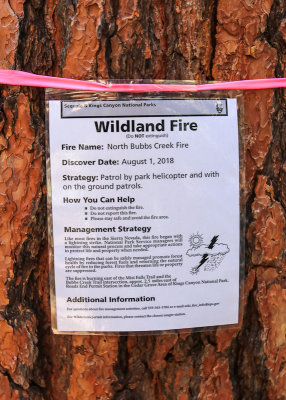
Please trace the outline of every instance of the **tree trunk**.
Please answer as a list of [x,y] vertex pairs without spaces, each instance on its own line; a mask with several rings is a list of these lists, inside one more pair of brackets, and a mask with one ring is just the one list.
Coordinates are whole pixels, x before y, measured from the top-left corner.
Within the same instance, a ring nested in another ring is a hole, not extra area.
[[[285,239],[286,175],[285,97],[282,89],[245,92],[246,157],[247,233],[243,324],[240,330],[219,329],[215,331],[182,335],[120,337],[55,335],[51,332],[50,321],[46,208],[44,117],[44,90],[14,86],[1,86],[0,135],[0,399],[99,400],[159,400],[186,399],[208,400],[282,400],[286,398],[286,353],[285,280],[286,274]],[[50,75],[83,79],[115,78],[126,79],[136,78],[216,80],[228,80],[281,77],[285,74],[286,6],[285,0],[169,0],[0,0],[0,67]]]

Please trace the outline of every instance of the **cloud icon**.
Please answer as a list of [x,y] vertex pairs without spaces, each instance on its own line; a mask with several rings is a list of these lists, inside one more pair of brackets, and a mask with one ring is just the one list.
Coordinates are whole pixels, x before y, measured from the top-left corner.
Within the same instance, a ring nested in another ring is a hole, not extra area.
[[197,248],[190,249],[187,251],[187,255],[191,257],[201,256],[207,255],[212,256],[223,255],[227,254],[230,250],[227,244],[215,244],[211,250],[207,245],[203,244]]

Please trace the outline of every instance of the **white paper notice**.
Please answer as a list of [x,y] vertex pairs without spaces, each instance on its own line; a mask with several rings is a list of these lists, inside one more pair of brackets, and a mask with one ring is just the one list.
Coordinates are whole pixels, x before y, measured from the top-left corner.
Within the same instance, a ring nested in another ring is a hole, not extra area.
[[50,150],[57,327],[58,331],[151,331],[233,324],[238,322],[239,284],[239,161],[237,104],[236,99],[162,100],[137,100],[119,101],[49,101]]

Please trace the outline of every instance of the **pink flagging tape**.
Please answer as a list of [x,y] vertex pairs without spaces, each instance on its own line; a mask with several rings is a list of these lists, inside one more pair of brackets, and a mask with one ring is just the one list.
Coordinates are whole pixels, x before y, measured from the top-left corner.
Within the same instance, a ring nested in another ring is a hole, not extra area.
[[152,92],[160,91],[165,92],[181,91],[190,92],[216,90],[243,90],[266,89],[286,87],[286,78],[280,78],[260,79],[220,82],[205,84],[160,84],[132,83],[103,83],[92,81],[85,81],[47,76],[38,75],[21,71],[9,70],[0,70],[0,84],[28,86],[51,88],[78,90],[84,90],[100,92],[131,92],[135,93]]

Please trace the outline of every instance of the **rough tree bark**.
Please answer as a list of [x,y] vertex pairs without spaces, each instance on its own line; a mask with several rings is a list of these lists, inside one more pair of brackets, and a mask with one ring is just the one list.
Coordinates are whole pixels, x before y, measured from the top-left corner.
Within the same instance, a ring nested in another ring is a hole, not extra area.
[[[0,357],[0,399],[99,400],[153,400],[170,399],[225,400],[286,400],[286,299],[285,288],[286,266],[285,251],[286,163],[285,103],[284,90],[266,90],[245,92],[247,228],[246,271],[243,327],[238,331],[220,329],[214,332],[178,335],[134,337],[74,336],[56,336],[51,333],[47,252],[44,123],[44,91],[40,89],[1,86],[0,111]],[[0,67],[81,79],[112,78],[136,78],[226,80],[278,77],[285,75],[286,5],[284,0],[57,0],[0,0]]]

